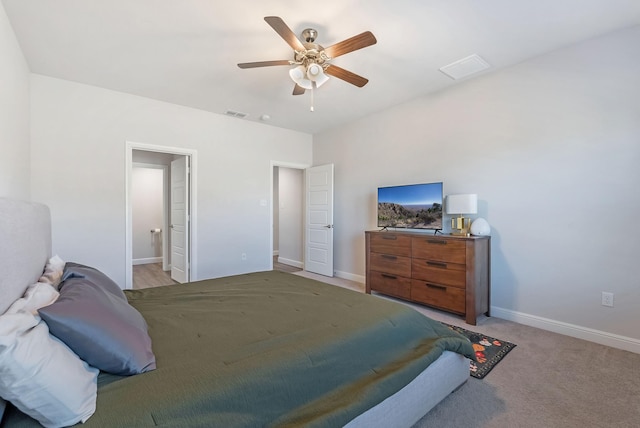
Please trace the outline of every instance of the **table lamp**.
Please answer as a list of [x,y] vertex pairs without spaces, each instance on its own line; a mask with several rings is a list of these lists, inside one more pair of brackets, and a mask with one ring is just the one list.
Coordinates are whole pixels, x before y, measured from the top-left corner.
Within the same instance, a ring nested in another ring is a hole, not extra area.
[[451,233],[454,235],[468,235],[471,222],[471,218],[464,218],[464,214],[477,214],[477,194],[458,194],[456,195],[448,195],[446,199],[446,213],[449,214],[458,216],[451,219]]

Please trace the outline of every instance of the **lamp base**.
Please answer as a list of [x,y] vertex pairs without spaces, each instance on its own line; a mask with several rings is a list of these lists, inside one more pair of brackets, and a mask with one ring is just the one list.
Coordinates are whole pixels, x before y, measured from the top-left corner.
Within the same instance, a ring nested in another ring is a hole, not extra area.
[[451,220],[451,234],[458,236],[470,236],[469,230],[471,223],[471,219],[460,216],[461,217],[453,218]]

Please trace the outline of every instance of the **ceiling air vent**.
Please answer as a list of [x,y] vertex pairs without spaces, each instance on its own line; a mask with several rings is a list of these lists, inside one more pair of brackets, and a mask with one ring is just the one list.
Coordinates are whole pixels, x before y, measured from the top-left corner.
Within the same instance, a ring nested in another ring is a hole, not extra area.
[[226,115],[239,118],[244,118],[249,115],[247,113],[239,112],[231,110],[227,110],[225,113]]
[[476,54],[472,55],[440,68],[440,71],[455,80],[463,78],[484,70],[491,66],[479,56]]

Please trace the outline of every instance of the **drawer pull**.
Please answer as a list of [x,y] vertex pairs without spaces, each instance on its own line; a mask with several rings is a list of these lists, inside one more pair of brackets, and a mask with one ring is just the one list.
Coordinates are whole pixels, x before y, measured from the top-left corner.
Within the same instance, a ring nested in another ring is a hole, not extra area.
[[438,240],[428,239],[424,241],[428,243],[428,244],[441,245],[446,245],[447,243],[447,241],[445,240]]
[[393,235],[380,235],[382,239],[391,240],[397,240],[397,236]]
[[397,279],[397,276],[383,273],[382,272],[381,276],[388,279],[395,279],[393,280]]
[[390,255],[384,254],[380,256],[382,257],[382,258],[390,260],[397,260],[397,256]]
[[447,268],[447,263],[441,262],[430,261],[426,261],[426,263],[427,265],[445,269]]
[[426,286],[430,288],[441,290],[446,292],[446,287],[444,286],[434,284],[430,283],[425,283]]

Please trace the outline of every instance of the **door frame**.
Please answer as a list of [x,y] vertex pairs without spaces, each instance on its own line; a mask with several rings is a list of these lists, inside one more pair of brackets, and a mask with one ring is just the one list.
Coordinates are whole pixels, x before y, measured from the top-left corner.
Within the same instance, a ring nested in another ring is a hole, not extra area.
[[189,236],[189,249],[190,255],[189,259],[190,281],[198,280],[197,261],[197,171],[197,151],[192,149],[165,146],[142,143],[130,141],[126,141],[125,144],[125,289],[131,289],[133,285],[132,252],[132,213],[131,194],[133,158],[133,151],[136,150],[188,156],[190,157],[190,182],[189,195],[190,213]]
[[[269,223],[270,227],[269,242],[269,270],[273,270],[273,246],[274,242],[273,238],[274,234],[274,228],[273,224],[274,220],[274,177],[274,172],[276,167],[282,167],[300,170],[304,171],[313,165],[310,164],[286,162],[282,161],[272,161],[270,163],[270,200]],[[303,270],[305,270],[304,266],[305,260],[306,238],[303,232],[302,241],[303,255],[302,253]],[[303,203],[303,222],[306,217],[306,209]],[[303,196],[307,191],[303,188]]]

